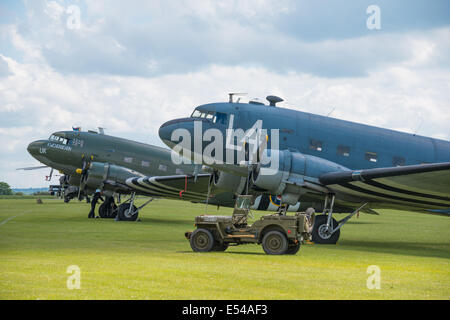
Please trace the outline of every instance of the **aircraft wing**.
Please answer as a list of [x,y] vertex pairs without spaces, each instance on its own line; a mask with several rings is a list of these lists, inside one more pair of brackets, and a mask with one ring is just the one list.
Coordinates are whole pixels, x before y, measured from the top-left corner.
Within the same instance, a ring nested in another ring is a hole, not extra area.
[[327,173],[319,177],[320,182],[336,192],[348,194],[357,198],[361,198],[369,202],[388,202],[402,205],[420,207],[424,209],[429,209],[440,210],[444,212],[449,212],[450,204],[450,162],[439,163],[394,167],[359,170]]
[[155,176],[151,177],[133,177],[126,180],[127,186],[139,192],[142,192],[152,196],[158,196],[172,198],[181,198],[185,200],[205,201],[207,195],[210,176],[210,174],[198,174],[197,179],[192,175]]

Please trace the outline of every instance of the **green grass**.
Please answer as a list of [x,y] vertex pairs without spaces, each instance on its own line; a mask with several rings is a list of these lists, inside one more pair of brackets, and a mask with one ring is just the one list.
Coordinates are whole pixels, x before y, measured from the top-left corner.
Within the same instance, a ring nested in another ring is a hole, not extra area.
[[[142,211],[142,222],[118,222],[100,219],[87,219],[89,204],[74,201],[66,205],[60,200],[45,199],[43,204],[36,204],[36,200],[28,199],[13,200],[1,199],[0,204],[0,299],[450,299],[450,221],[449,217],[386,210],[379,216],[363,214],[343,227],[340,241],[336,246],[304,245],[296,256],[267,256],[259,245],[234,246],[222,253],[193,253],[184,235],[185,231],[193,229],[193,220],[196,215],[204,213],[204,206],[178,201],[156,200]],[[68,265],[78,265],[81,270],[81,290],[69,290],[66,286]],[[381,270],[381,289],[369,290],[366,285],[368,265],[378,265]],[[210,206],[207,211],[211,214],[227,214],[232,211],[226,208],[220,209]]]

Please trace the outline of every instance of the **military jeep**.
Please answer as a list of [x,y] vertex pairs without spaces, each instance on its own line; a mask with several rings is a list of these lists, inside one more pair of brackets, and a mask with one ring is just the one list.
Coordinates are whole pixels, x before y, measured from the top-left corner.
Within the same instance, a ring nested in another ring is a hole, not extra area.
[[195,219],[196,230],[192,232],[186,232],[185,236],[190,242],[191,248],[196,252],[224,251],[231,245],[237,245],[253,243],[261,244],[266,254],[274,255],[291,254],[296,254],[300,247],[301,242],[305,240],[310,240],[312,228],[314,223],[314,210],[304,213],[299,212],[294,215],[276,214],[265,215],[250,225],[247,223],[253,196],[238,196],[232,216],[199,215]]

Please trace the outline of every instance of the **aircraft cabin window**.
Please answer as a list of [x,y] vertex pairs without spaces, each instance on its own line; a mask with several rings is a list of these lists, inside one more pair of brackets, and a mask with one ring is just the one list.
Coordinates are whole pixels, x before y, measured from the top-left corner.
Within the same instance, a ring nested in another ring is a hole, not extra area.
[[310,149],[313,150],[321,152],[323,149],[322,142],[317,140],[311,139],[310,144]]
[[377,156],[377,154],[373,152],[366,152],[365,157],[366,160],[376,163],[378,159]]
[[393,165],[396,166],[404,166],[406,162],[404,158],[402,157],[395,156],[393,159]]
[[341,156],[349,157],[350,155],[350,147],[339,145],[337,149],[337,151],[338,155],[343,155]]

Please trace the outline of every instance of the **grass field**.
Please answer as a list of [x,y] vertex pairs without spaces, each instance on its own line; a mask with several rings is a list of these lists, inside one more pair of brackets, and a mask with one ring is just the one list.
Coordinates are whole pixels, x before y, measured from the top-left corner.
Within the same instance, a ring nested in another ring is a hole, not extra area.
[[[450,221],[448,217],[384,210],[380,216],[361,214],[360,218],[351,220],[342,230],[340,242],[336,246],[304,245],[296,256],[266,256],[260,246],[252,245],[233,247],[222,253],[193,253],[184,235],[185,231],[193,229],[193,217],[206,211],[204,206],[179,201],[155,200],[141,212],[142,222],[118,222],[100,219],[87,219],[89,204],[74,201],[65,205],[61,200],[47,199],[40,205],[33,199],[0,199],[0,299],[450,299]],[[69,290],[66,285],[68,265],[78,265],[81,271],[81,289]],[[368,265],[378,265],[381,271],[381,289],[368,289],[366,283],[368,277],[367,270]],[[232,211],[226,208],[220,209],[210,206],[207,211],[211,214],[227,214]]]

